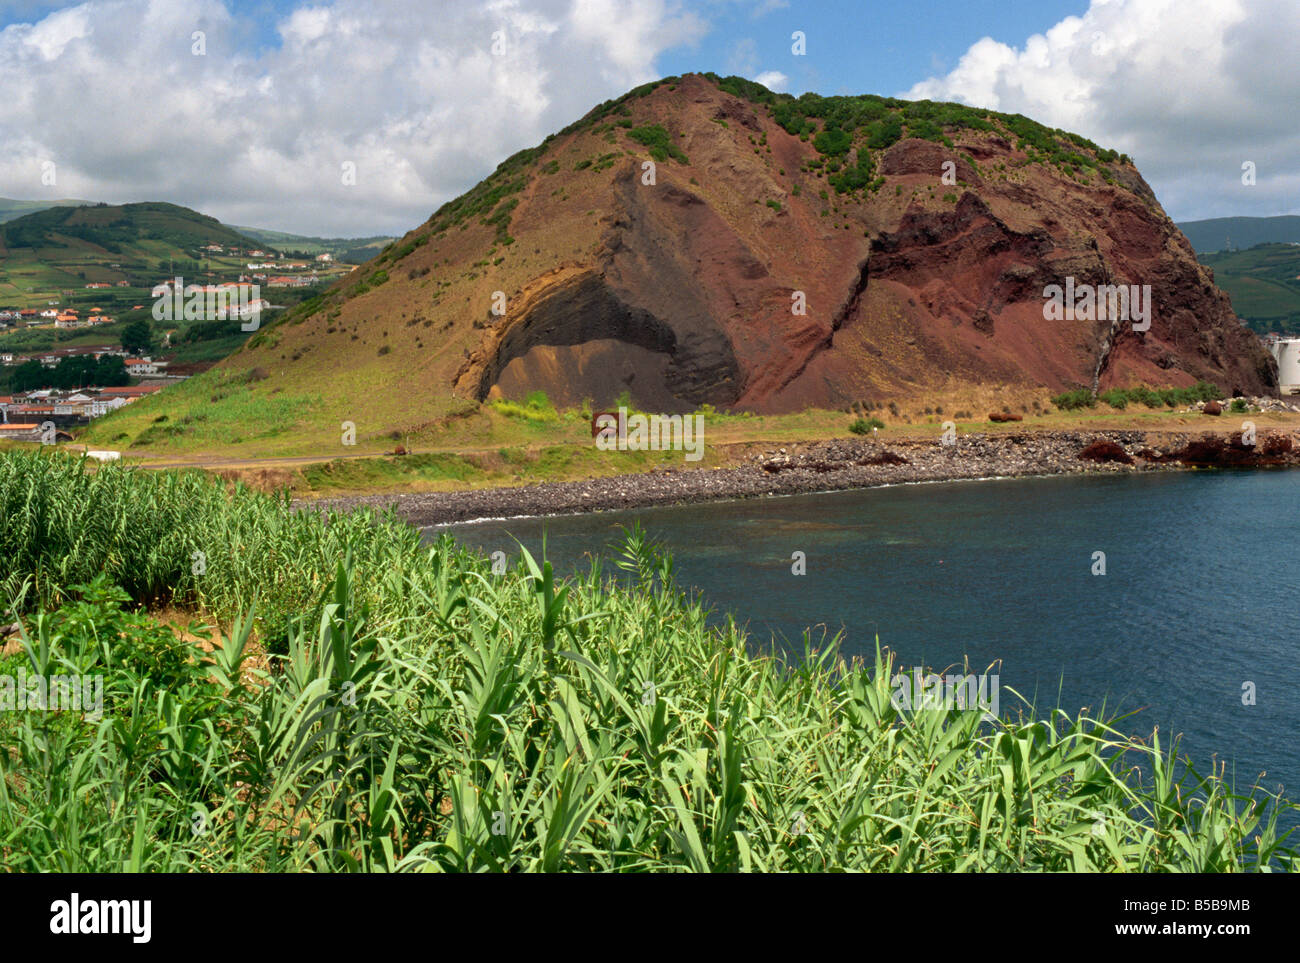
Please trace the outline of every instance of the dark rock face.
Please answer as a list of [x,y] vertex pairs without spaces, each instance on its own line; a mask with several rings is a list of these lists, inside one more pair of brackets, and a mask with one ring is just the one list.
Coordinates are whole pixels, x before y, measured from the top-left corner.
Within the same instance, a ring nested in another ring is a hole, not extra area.
[[1250,460],[1251,453],[1241,448],[1232,446],[1224,440],[1208,434],[1204,439],[1190,442],[1181,449],[1171,453],[1171,459],[1192,465],[1209,466],[1243,464]]
[[1292,438],[1285,434],[1273,434],[1254,444],[1248,444],[1240,432],[1233,432],[1225,438],[1209,433],[1178,448],[1152,453],[1148,460],[1157,463],[1170,463],[1175,462],[1194,467],[1261,467],[1291,465],[1296,462],[1292,455]]
[[1260,447],[1261,454],[1267,457],[1279,456],[1291,453],[1293,449],[1293,441],[1291,436],[1283,434],[1271,434],[1265,438]]
[[1112,441],[1100,440],[1087,445],[1079,454],[1080,459],[1098,462],[1117,462],[1125,464],[1133,464],[1134,460],[1122,446]]
[[505,330],[494,353],[482,370],[476,394],[480,401],[486,396],[490,387],[498,381],[504,368],[536,346],[572,346],[605,339],[637,346],[651,352],[673,356],[677,348],[677,338],[671,328],[649,312],[626,304],[598,277],[589,274],[572,284],[558,286],[538,301],[526,315]]

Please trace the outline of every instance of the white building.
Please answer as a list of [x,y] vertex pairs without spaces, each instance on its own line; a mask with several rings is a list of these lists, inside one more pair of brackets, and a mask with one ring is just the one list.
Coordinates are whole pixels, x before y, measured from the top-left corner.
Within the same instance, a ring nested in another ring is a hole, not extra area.
[[1267,345],[1277,362],[1279,371],[1279,388],[1282,395],[1300,393],[1300,338],[1294,337],[1269,338]]
[[156,374],[158,371],[157,363],[148,358],[139,359],[129,358],[124,361],[128,374],[134,377]]

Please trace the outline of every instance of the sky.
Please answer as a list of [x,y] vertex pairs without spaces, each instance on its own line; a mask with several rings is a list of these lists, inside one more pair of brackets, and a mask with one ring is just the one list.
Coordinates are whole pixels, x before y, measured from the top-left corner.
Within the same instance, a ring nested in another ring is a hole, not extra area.
[[0,196],[24,199],[80,198],[115,203],[160,199],[198,209],[227,223],[324,236],[402,235],[492,171],[502,159],[570,123],[596,104],[656,77],[706,70],[746,76],[779,91],[881,95],[956,101],[1030,116],[1131,155],[1173,219],[1300,213],[1300,57],[1300,0],[929,0],[848,2],[805,0],[323,0],[94,0],[78,4],[0,0]]

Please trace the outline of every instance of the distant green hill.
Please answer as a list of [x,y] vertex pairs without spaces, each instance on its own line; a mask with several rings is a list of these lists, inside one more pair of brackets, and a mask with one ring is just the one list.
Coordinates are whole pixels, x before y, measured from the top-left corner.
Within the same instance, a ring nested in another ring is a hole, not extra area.
[[326,238],[305,236],[265,229],[238,226],[233,229],[283,251],[314,255],[329,252],[336,260],[360,264],[376,256],[386,246],[397,238],[390,236],[376,236],[357,238]]
[[37,200],[20,200],[0,197],[0,224],[38,211],[56,207],[73,207],[90,205],[96,202],[77,199]]
[[146,288],[172,273],[195,277],[209,271],[238,271],[238,258],[209,256],[202,248],[213,243],[229,248],[265,248],[267,243],[242,235],[209,216],[178,205],[159,202],[144,203],[50,208],[27,214],[0,225],[0,305],[34,306],[60,297],[64,303],[86,294],[87,283],[127,284],[122,296],[139,299],[130,289]]
[[1189,239],[1195,251],[1199,254],[1225,251],[1230,240],[1232,250],[1243,250],[1267,243],[1300,242],[1300,216],[1285,215],[1270,217],[1230,217],[1182,222],[1176,224]]
[[1257,332],[1300,333],[1300,245],[1271,243],[1256,246],[1249,249],[1199,255],[1199,261],[1214,269],[1216,284],[1231,296],[1234,311]]
[[52,208],[25,215],[0,226],[0,256],[22,249],[74,249],[88,245],[97,247],[110,254],[124,254],[140,243],[160,243],[182,251],[213,243],[229,246],[244,246],[261,243],[240,234],[211,217],[180,206],[159,201],[122,205],[97,204],[89,206]]

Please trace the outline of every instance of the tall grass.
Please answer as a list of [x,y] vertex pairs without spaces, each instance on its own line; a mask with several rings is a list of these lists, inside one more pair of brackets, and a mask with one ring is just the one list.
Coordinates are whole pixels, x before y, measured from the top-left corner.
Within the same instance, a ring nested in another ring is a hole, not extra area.
[[290,617],[312,608],[332,581],[334,562],[349,552],[374,598],[378,584],[372,577],[400,557],[410,560],[419,553],[419,533],[396,519],[377,519],[367,514],[321,516],[288,511],[288,495],[258,496],[239,487],[232,493],[202,472],[145,472],[110,464],[88,472],[76,458],[12,451],[0,457],[0,599],[15,596],[26,581],[32,599],[48,606],[62,600],[64,587],[86,582],[102,571],[137,602],[153,605],[173,602],[195,605],[227,624],[243,611],[255,608],[257,634],[282,651]]
[[[888,656],[863,665],[810,645],[795,663],[752,653],[734,623],[712,629],[701,606],[675,586],[671,561],[632,531],[608,574],[599,567],[567,581],[525,552],[504,576],[445,538],[430,548],[393,518],[296,515],[280,499],[224,489],[200,477],[148,474],[107,466],[92,475],[63,457],[0,454],[0,572],[29,613],[24,650],[0,670],[103,672],[105,713],[97,722],[69,712],[0,712],[0,867],[29,870],[819,871],[824,870],[1009,870],[1234,871],[1289,867],[1293,854],[1275,828],[1281,802],[1256,789],[1244,795],[1174,764],[1174,747],[1134,743],[1102,722],[1057,712],[1042,720],[982,722],[979,711],[895,709]],[[208,657],[130,608],[135,600],[193,601],[230,627]],[[254,635],[281,643],[268,669],[252,669],[246,653]],[[205,575],[193,575],[190,554],[201,544],[211,549]]]

